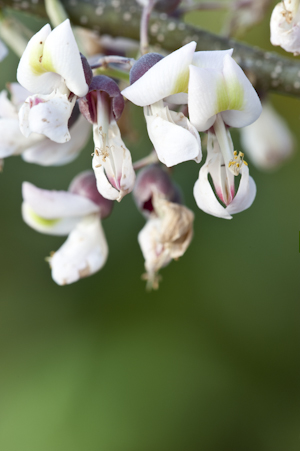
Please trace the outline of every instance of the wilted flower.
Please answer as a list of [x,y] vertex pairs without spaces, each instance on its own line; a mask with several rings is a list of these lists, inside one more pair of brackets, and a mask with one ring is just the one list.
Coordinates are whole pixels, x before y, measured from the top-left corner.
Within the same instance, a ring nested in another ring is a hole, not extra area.
[[19,113],[21,131],[27,138],[32,132],[43,134],[55,142],[62,143],[70,141],[70,134],[68,128],[68,122],[77,98],[85,95],[92,78],[92,72],[86,60],[80,54],[68,19],[52,31],[49,24],[45,25],[42,29],[31,38],[22,56],[18,67],[17,76],[19,83],[29,91],[36,94],[27,98]]
[[89,89],[88,94],[79,100],[80,110],[87,120],[93,124],[93,132],[95,148],[93,159],[93,167],[97,181],[97,186],[99,191],[105,198],[119,201],[128,193],[132,191],[135,180],[135,173],[133,169],[130,151],[126,147],[122,140],[118,126],[116,121],[122,113],[124,106],[124,100],[116,83],[108,77],[102,75],[94,77]]
[[100,218],[106,217],[110,214],[113,203],[100,195],[97,190],[93,171],[87,171],[78,175],[71,184],[68,191],[50,191],[38,188],[27,182],[23,182],[23,198],[22,213],[24,221],[31,227],[40,232],[53,235],[69,235],[65,243],[49,259],[52,270],[52,277],[55,282],[60,285],[70,284],[82,278],[93,274],[102,268],[106,261],[108,253],[108,249]]
[[79,113],[78,106],[74,108],[72,115],[69,121],[71,139],[69,142],[61,144],[54,142],[40,134],[33,133],[26,139],[20,131],[18,112],[21,106],[29,94],[27,90],[17,83],[12,83],[8,86],[11,96],[11,101],[7,96],[7,91],[4,90],[0,92],[0,158],[5,158],[14,155],[22,154],[22,157],[25,161],[38,164],[45,166],[66,164],[76,158],[81,150],[87,142],[90,132],[90,126],[86,121]]
[[247,153],[254,164],[259,168],[267,170],[276,168],[287,159],[290,157],[294,149],[294,140],[291,132],[283,118],[275,111],[270,102],[263,102],[263,106],[262,113],[258,120],[249,126],[241,129],[241,143],[243,148]]
[[271,16],[270,24],[271,38],[270,36],[271,43],[275,46],[280,46],[288,52],[292,52],[297,56],[300,52],[300,17],[299,0],[286,0],[277,4],[274,9]]
[[193,160],[200,162],[202,157],[200,137],[196,129],[183,114],[171,111],[164,100],[174,103],[186,103],[189,74],[189,66],[192,62],[196,45],[194,41],[182,47],[164,58],[157,54],[146,54],[136,62],[131,71],[130,76],[131,85],[122,91],[123,95],[136,105],[143,106],[149,136],[161,162],[169,167],[188,160]]
[[172,182],[165,170],[160,165],[151,165],[141,171],[138,175],[136,185],[133,193],[138,207],[143,214],[149,219],[146,224],[139,234],[138,239],[145,261],[145,265],[146,273],[143,277],[148,281],[147,285],[148,289],[157,289],[159,281],[158,271],[168,264],[173,259],[177,259],[184,254],[192,239],[193,233],[193,225],[194,213],[184,206],[179,204],[181,196],[177,187]]

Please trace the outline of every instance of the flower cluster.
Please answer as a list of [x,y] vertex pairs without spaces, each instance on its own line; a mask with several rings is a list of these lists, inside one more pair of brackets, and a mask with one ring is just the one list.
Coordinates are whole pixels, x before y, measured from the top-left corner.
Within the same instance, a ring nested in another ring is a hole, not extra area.
[[[26,161],[44,165],[61,165],[73,160],[84,146],[92,128],[94,143],[92,165],[93,171],[86,171],[76,176],[67,191],[50,191],[38,188],[24,181],[22,214],[25,222],[39,232],[57,235],[68,235],[66,242],[49,259],[53,279],[60,285],[68,284],[98,271],[106,262],[108,249],[101,223],[111,212],[114,200],[121,201],[126,194],[132,192],[137,206],[147,221],[137,237],[145,260],[146,277],[149,287],[157,288],[160,269],[184,254],[192,240],[194,213],[183,204],[180,190],[172,180],[168,168],[190,160],[200,163],[202,159],[202,147],[199,131],[207,134],[207,155],[194,186],[194,197],[199,208],[208,214],[230,220],[233,214],[247,209],[254,201],[256,189],[243,153],[235,150],[230,133],[230,127],[242,128],[254,123],[260,115],[262,107],[259,98],[247,77],[232,57],[233,50],[196,52],[196,42],[191,42],[165,57],[156,53],[147,53],[132,64],[129,76],[130,85],[121,92],[118,83],[113,79],[92,71],[100,66],[91,66],[78,48],[68,19],[53,30],[47,25],[31,38],[20,61],[17,73],[18,82],[10,85],[11,100],[5,90],[0,95],[0,131],[0,158],[21,153]],[[143,108],[149,137],[153,144],[156,163],[133,164],[130,152],[122,139],[118,123],[124,108],[124,98]],[[123,57],[111,57],[113,62],[121,62]],[[134,168],[143,168],[136,177]],[[208,173],[213,181],[211,186]]]

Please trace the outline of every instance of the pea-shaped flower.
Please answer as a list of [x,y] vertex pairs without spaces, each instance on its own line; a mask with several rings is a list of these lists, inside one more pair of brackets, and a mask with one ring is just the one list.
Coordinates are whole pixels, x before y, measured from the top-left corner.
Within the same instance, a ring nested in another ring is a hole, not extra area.
[[[208,153],[206,162],[199,174],[199,179],[194,188],[194,194],[198,206],[208,213],[221,217],[231,218],[231,213],[241,211],[251,205],[255,196],[254,181],[249,179],[249,171],[244,160],[244,154],[234,150],[228,127],[243,127],[251,124],[260,116],[262,107],[257,94],[242,70],[231,57],[232,50],[225,51],[211,51],[195,53],[193,63],[190,67],[190,73],[188,95],[188,100],[190,119],[198,130],[208,132]],[[207,178],[207,173],[211,174],[219,198],[226,205],[226,209],[220,205],[214,195]],[[242,173],[241,185],[234,200],[235,188],[234,177]],[[249,186],[251,180],[251,189],[241,189]]]
[[66,241],[49,259],[52,270],[52,277],[57,284],[62,285],[73,283],[83,277],[91,275],[101,269],[105,263],[108,255],[108,248],[100,220],[110,215],[113,203],[100,195],[97,190],[93,171],[87,171],[78,175],[71,184],[68,191],[50,191],[38,188],[27,182],[23,182],[23,198],[22,213],[24,221],[32,228],[42,233],[53,235],[69,235]]
[[189,75],[189,66],[192,62],[196,45],[194,41],[177,50],[164,58],[157,54],[146,54],[136,62],[131,71],[130,76],[131,85],[121,92],[125,97],[138,106],[143,106],[149,136],[161,162],[169,167],[190,160],[200,162],[202,157],[200,137],[196,129],[184,115],[171,110],[164,100],[173,103],[187,103],[187,95]]
[[45,25],[42,29],[31,38],[22,56],[18,67],[17,78],[20,84],[34,95],[27,98],[19,113],[21,131],[27,138],[32,132],[43,134],[55,142],[62,143],[69,141],[70,135],[68,128],[68,122],[77,98],[86,95],[92,76],[92,72],[85,59],[81,58],[70,24],[68,19],[52,31],[49,24]]

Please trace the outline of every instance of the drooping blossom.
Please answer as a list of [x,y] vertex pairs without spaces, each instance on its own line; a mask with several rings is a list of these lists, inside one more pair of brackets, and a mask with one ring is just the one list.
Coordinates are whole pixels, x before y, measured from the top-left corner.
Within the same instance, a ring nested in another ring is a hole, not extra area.
[[[196,52],[190,69],[188,99],[189,111],[191,123],[200,131],[208,131],[208,153],[206,162],[199,174],[199,178],[194,188],[194,196],[199,207],[208,213],[220,217],[230,219],[232,214],[247,208],[252,204],[255,196],[254,181],[249,176],[249,171],[244,160],[244,154],[234,150],[228,127],[242,127],[252,124],[261,114],[261,103],[254,89],[242,70],[231,57],[232,50],[220,51]],[[226,209],[219,204],[209,184],[207,177],[208,171],[211,175],[219,198],[227,207]],[[235,198],[235,187],[234,176],[238,176],[241,172],[242,178]]]
[[93,132],[95,148],[92,165],[96,176],[98,190],[105,198],[119,201],[128,193],[132,191],[135,180],[135,173],[133,169],[131,155],[123,141],[116,121],[118,120],[124,108],[124,100],[115,81],[106,76],[101,75],[94,77],[87,95],[79,100],[80,110],[87,120],[93,124]]
[[187,102],[187,94],[189,75],[189,66],[192,62],[196,45],[194,41],[163,58],[161,55],[151,53],[145,55],[138,60],[133,67],[130,74],[131,85],[123,90],[122,94],[133,103],[139,106],[143,106],[149,136],[160,160],[168,167],[190,160],[200,162],[202,157],[200,137],[196,129],[184,115],[171,110],[165,101],[179,104]]
[[100,219],[107,217],[111,212],[113,203],[101,196],[97,190],[93,171],[85,171],[77,176],[72,182],[68,191],[50,191],[38,188],[28,182],[24,182],[22,189],[23,194],[22,215],[25,222],[34,229],[42,233],[53,235],[68,235],[67,241],[48,259],[52,270],[52,277],[55,282],[60,285],[70,284],[82,278],[93,274],[102,268],[106,261],[108,254],[108,248]]
[[77,97],[82,97],[88,92],[88,88],[92,78],[92,72],[85,58],[80,55],[70,24],[68,19],[51,31],[50,24],[45,25],[42,29],[31,38],[22,56],[18,67],[17,78],[20,84],[30,92],[34,94],[27,98],[19,113],[21,131],[27,138],[32,132],[44,135],[56,142],[63,143],[69,141],[71,137],[68,128],[68,122],[75,104]]
[[2,159],[14,155],[21,155],[25,161],[45,166],[66,164],[76,158],[81,150],[85,145],[90,135],[91,127],[79,113],[79,109],[76,105],[69,120],[69,124],[71,140],[66,143],[59,144],[40,134],[32,133],[29,137],[25,138],[20,130],[18,114],[20,108],[29,94],[27,90],[17,83],[12,83],[7,87],[11,95],[11,99],[8,98],[8,94],[6,90],[0,91],[0,158]]
[[259,168],[265,170],[274,169],[279,166],[293,154],[294,148],[294,138],[288,126],[282,117],[278,114],[269,101],[264,101],[261,115],[257,121],[250,125],[241,129],[241,143],[243,148],[253,163]]
[[181,197],[177,187],[172,182],[165,170],[158,165],[151,165],[141,171],[138,175],[136,185],[133,192],[136,203],[143,215],[147,218],[147,222],[138,235],[138,241],[144,257],[146,273],[143,278],[147,281],[147,289],[157,289],[160,279],[159,270],[169,264],[173,259],[177,259],[183,255],[187,249],[193,237],[193,224],[194,216],[193,212],[186,207],[180,204]]
[[290,52],[297,56],[300,52],[300,15],[299,0],[284,0],[276,5],[272,13],[270,21],[270,27],[271,35],[270,39],[273,46],[281,46],[285,51]]

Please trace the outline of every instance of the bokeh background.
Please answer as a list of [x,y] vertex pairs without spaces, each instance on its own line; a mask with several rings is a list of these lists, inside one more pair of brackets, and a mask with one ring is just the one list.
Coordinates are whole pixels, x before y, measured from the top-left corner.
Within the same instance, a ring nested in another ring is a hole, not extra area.
[[[137,243],[137,235],[144,223],[130,196],[124,198],[104,224],[110,251],[108,262],[101,272],[70,286],[59,287],[51,280],[49,267],[43,259],[63,243],[64,238],[38,234],[21,221],[21,182],[27,180],[45,189],[66,189],[74,176],[91,165],[92,141],[73,164],[57,168],[45,168],[25,163],[18,157],[7,159],[0,180],[1,199],[0,310],[1,363],[0,378],[0,449],[4,451],[171,451],[194,450],[216,451],[228,449],[232,451],[295,451],[300,449],[300,308],[300,261],[299,246],[300,210],[300,100],[271,94],[272,102],[289,123],[298,142],[294,157],[279,170],[268,174],[260,172],[251,164],[251,173],[258,185],[257,199],[251,208],[228,221],[209,216],[197,209],[191,192],[200,167],[191,162],[175,167],[173,175],[184,191],[186,203],[196,214],[194,241],[186,255],[163,270],[163,280],[158,292],[147,293],[140,277],[143,272],[143,259]],[[137,134],[136,142],[127,142],[135,161],[151,150],[141,109],[132,108],[131,123]],[[270,50],[268,18],[242,37],[245,41]],[[188,16],[186,20],[218,32],[222,24],[222,13],[199,13]],[[1,89],[9,81],[14,81],[18,59],[11,54],[1,65]],[[37,31],[43,22],[22,17]],[[234,132],[234,141],[237,149],[239,136]]]

